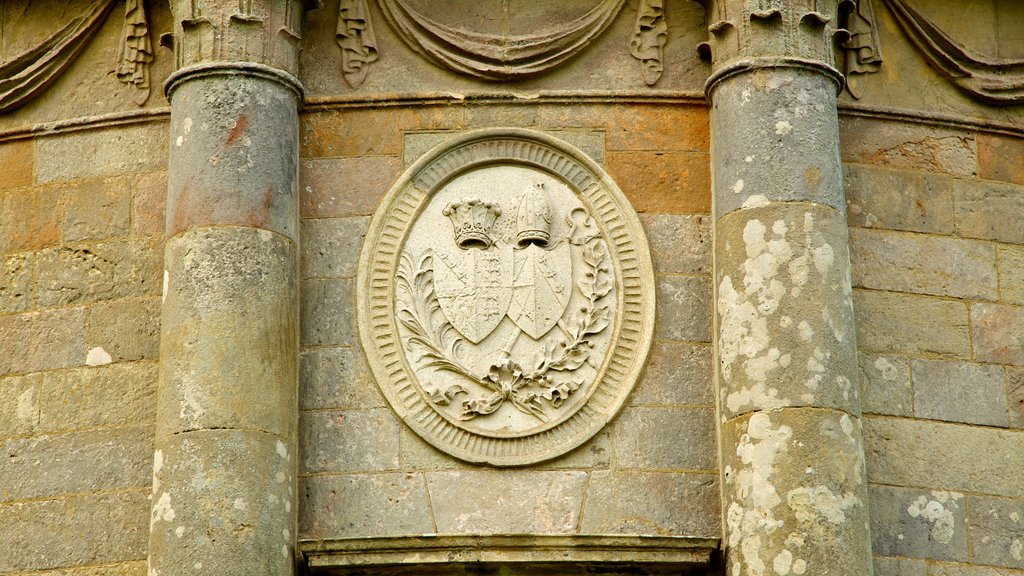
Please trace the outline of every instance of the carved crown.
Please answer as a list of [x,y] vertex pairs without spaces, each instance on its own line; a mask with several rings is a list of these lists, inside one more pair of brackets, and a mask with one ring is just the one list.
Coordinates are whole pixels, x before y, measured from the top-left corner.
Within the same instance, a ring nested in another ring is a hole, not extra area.
[[442,214],[449,217],[453,222],[455,234],[455,242],[460,248],[465,249],[476,247],[484,249],[489,248],[493,243],[491,231],[497,218],[501,215],[501,207],[496,203],[482,201],[476,198],[469,198],[462,201],[451,203],[443,209]]
[[517,214],[517,232],[516,241],[519,246],[524,247],[532,243],[541,246],[547,246],[550,238],[551,211],[547,200],[547,196],[542,183],[535,183],[523,197],[519,204]]

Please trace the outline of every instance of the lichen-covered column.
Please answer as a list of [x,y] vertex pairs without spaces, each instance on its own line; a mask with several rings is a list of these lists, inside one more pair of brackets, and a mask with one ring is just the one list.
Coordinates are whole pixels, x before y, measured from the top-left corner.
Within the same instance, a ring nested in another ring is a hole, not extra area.
[[160,379],[155,444],[149,560],[149,576],[206,575],[285,575],[294,573],[298,343],[298,108],[302,92],[296,76],[301,5],[291,0],[205,0],[176,0],[171,3],[175,21],[174,45],[178,68],[165,85],[171,108],[163,307],[161,317]]
[[702,48],[710,52],[714,70],[705,88],[712,104],[711,121],[715,232],[716,346],[723,508],[728,576],[842,575],[863,576],[872,572],[860,414],[848,242],[841,175],[836,98],[843,78],[833,65],[832,42],[838,0],[708,0],[710,42]]

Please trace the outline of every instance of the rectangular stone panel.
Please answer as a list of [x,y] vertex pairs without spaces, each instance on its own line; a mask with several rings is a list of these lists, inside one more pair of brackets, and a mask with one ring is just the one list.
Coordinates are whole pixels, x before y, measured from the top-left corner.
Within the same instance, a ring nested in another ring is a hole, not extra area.
[[661,276],[656,278],[657,324],[655,330],[655,336],[662,339],[695,342],[709,342],[711,338],[712,291],[710,278],[701,276]]
[[873,560],[874,576],[926,576],[926,565],[924,560],[907,558],[897,558],[881,557],[876,555]]
[[1024,576],[1024,571],[1006,568],[989,566],[957,563],[931,562],[927,568],[927,576]]
[[919,359],[912,362],[914,389],[914,413],[917,417],[975,424],[1006,427],[1008,423],[1004,370],[1001,366]]
[[975,496],[970,496],[969,501],[972,547],[975,563],[1024,569],[1024,500]]
[[354,295],[354,288],[352,279],[338,279],[312,279],[303,282],[301,293],[301,318],[300,325],[302,346],[351,346],[355,340]]
[[392,156],[367,156],[356,158],[312,158],[302,160],[300,166],[300,209],[302,218],[317,218],[363,216],[372,215],[384,194],[398,178],[402,169],[400,159]]
[[717,467],[717,451],[715,435],[714,409],[705,408],[631,407],[624,410],[614,423],[615,452],[615,463],[617,468],[637,469],[660,469],[711,470]]
[[656,274],[710,274],[712,270],[711,261],[712,235],[710,215],[644,214],[641,218],[648,240]]
[[41,251],[36,258],[36,306],[41,307],[51,307],[72,305],[135,296],[160,295],[162,276],[162,247],[150,240],[112,240],[85,246],[67,246]]
[[361,248],[369,223],[369,217],[351,217],[345,218],[305,219],[301,222],[301,244],[302,249],[301,272],[303,278],[352,277],[356,275]]
[[634,406],[647,405],[703,405],[714,406],[713,386],[713,351],[710,345],[661,340],[657,340],[653,343],[644,374],[632,392],[629,403]]
[[430,514],[424,477],[417,473],[385,473],[379,474],[320,476],[300,478],[299,538],[377,537],[436,533]]
[[963,237],[993,240],[1010,243],[1024,244],[1024,228],[1021,224],[1021,216],[1024,212],[1024,185],[1019,185],[982,181],[967,181],[956,188],[955,205],[955,214],[958,234]]
[[844,167],[844,183],[846,195],[848,223],[852,226],[944,234],[951,234],[954,230],[953,207],[953,178],[944,175],[928,174],[913,170],[894,170],[889,168],[847,163]]
[[11,188],[31,185],[33,181],[34,147],[33,139],[23,139],[0,143],[0,166],[4,166],[4,174],[0,181],[0,188]]
[[39,183],[62,180],[151,171],[166,167],[168,155],[167,124],[162,121],[123,127],[73,132],[35,139],[36,155],[35,180]]
[[158,365],[154,362],[133,362],[46,372],[25,376],[25,381],[31,381],[37,392],[39,417],[36,431],[43,433],[49,433],[86,428],[152,424],[155,418]]
[[891,556],[962,561],[968,561],[968,529],[966,519],[966,503],[964,495],[958,492],[940,491],[882,486],[870,486],[869,491],[871,518],[872,550],[875,554]]
[[32,273],[35,253],[25,252],[6,255],[0,255],[0,314],[26,311],[31,307]]
[[394,470],[399,466],[399,423],[390,408],[359,410],[302,412],[299,418],[300,446],[301,459],[300,474],[323,472],[364,472]]
[[710,174],[710,161],[705,153],[653,152],[608,152],[606,170],[623,191],[636,211],[644,213],[709,214],[711,207]]
[[85,336],[86,310],[80,307],[0,316],[0,350],[5,351],[0,356],[0,375],[44,370],[83,365],[86,359],[86,341]]
[[103,361],[108,357],[112,362],[129,361],[144,359],[159,359],[160,321],[161,300],[154,298],[137,299],[133,298],[99,302],[89,307],[86,331],[87,348],[94,353],[93,359],[101,350]]
[[977,138],[979,169],[978,175],[982,178],[1024,184],[1024,141],[1019,137],[980,133]]
[[136,179],[129,175],[108,178],[98,178],[75,181],[63,189],[66,205],[62,227],[64,240],[68,242],[101,239],[127,235],[131,221],[131,187]]
[[996,304],[975,303],[971,305],[971,316],[973,344],[976,358],[980,361],[1018,365],[1024,365],[1024,306],[1015,306]]
[[913,412],[913,396],[910,377],[910,362],[905,358],[897,356],[860,352],[859,358],[861,397],[862,412],[869,414],[886,414],[900,416],[911,416]]
[[36,250],[56,245],[60,240],[60,229],[63,210],[61,191],[53,187],[43,188],[31,188],[4,190],[0,188],[0,253],[29,250]]
[[331,347],[305,350],[300,357],[300,388],[299,401],[300,409],[307,410],[329,408],[347,408],[352,409],[384,407],[385,401],[371,375],[362,352],[358,347]]
[[997,245],[997,266],[999,278],[999,295],[1001,300],[1009,303],[1024,304],[1024,246],[1008,245]]
[[653,534],[721,538],[720,499],[716,474],[693,474],[661,472],[594,471],[588,488],[586,503],[580,528],[581,533],[608,534]]
[[977,172],[977,146],[974,134],[957,130],[923,125],[852,116],[840,116],[841,152],[843,161],[914,170],[921,170],[963,176],[971,176]]
[[967,308],[966,303],[923,296],[878,291],[854,290],[854,299],[858,347],[863,350],[879,352],[902,352],[916,354],[933,354],[966,358],[971,356]]

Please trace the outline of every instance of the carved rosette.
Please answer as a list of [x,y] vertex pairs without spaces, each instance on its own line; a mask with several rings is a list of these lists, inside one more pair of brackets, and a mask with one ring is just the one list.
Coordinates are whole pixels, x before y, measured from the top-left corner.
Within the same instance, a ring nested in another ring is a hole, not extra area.
[[524,130],[496,129],[469,133],[436,149],[409,168],[384,199],[371,224],[360,260],[357,302],[361,340],[376,381],[394,410],[425,440],[449,454],[471,462],[513,466],[531,464],[561,455],[591,438],[614,417],[641,374],[652,339],[654,312],[653,272],[643,229],[627,200],[602,169],[576,149],[543,134]]

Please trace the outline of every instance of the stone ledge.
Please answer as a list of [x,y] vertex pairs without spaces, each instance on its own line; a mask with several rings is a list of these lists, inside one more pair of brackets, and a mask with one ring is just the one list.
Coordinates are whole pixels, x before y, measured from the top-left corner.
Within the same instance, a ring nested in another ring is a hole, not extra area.
[[584,567],[600,567],[602,573],[657,574],[710,574],[720,543],[718,539],[676,537],[577,535],[425,535],[381,538],[357,538],[301,540],[298,544],[298,554],[309,576],[328,576],[348,574],[423,574],[443,571],[447,574],[476,573],[483,568],[503,572],[500,568],[515,567],[516,573],[556,574],[568,571],[577,572]]

